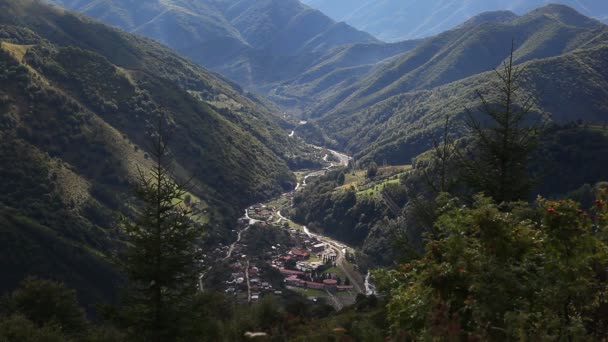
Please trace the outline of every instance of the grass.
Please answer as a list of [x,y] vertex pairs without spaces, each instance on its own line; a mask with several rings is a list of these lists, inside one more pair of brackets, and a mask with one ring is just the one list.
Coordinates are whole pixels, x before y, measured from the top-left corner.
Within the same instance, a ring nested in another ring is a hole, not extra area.
[[604,125],[588,125],[588,129],[601,133],[605,135],[608,135],[608,128]]
[[292,287],[287,287],[291,290],[305,296],[310,297],[325,297],[327,296],[326,292],[321,290],[315,289],[306,288]]
[[346,276],[342,270],[338,267],[337,266],[333,266],[325,271],[324,273],[331,274],[335,274],[341,278],[343,278],[343,280]]
[[345,184],[335,189],[337,190],[347,190],[352,187],[357,191],[357,197],[369,197],[377,194],[386,186],[390,184],[399,184],[401,176],[413,167],[410,165],[400,165],[396,166],[388,166],[380,168],[377,176],[371,180],[366,177],[367,171],[365,170],[359,170],[354,173],[350,172],[345,175]]
[[21,62],[23,62],[24,57],[27,52],[28,49],[32,47],[32,45],[18,45],[5,42],[1,43],[2,48],[10,52]]

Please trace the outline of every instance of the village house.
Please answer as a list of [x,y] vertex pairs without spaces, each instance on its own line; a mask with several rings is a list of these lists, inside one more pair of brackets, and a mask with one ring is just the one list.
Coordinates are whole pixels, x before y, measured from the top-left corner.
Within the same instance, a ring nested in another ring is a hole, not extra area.
[[309,258],[310,258],[310,253],[307,251],[302,250],[297,248],[292,248],[290,252],[294,257],[301,260],[305,260]]
[[289,270],[281,268],[280,270],[279,268],[280,273],[286,276],[294,276],[303,275],[306,273],[299,271]]
[[296,269],[306,272],[310,272],[315,271],[324,265],[324,263],[319,261],[315,262],[305,262],[301,261],[296,263]]
[[326,247],[326,244],[324,243],[319,243],[314,245],[313,245],[311,249],[313,253],[320,253],[324,251]]
[[317,289],[321,290],[336,291],[347,291],[352,289],[352,286],[337,286],[337,280],[333,279],[327,279],[323,280],[323,283],[320,283],[303,280],[298,278],[297,275],[293,275],[288,277],[283,281],[287,284],[285,285],[303,288]]

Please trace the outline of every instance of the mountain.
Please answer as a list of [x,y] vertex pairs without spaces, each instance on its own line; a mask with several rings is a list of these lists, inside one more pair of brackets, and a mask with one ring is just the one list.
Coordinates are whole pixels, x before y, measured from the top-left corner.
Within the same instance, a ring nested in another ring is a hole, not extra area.
[[101,297],[110,297],[118,277],[110,263],[111,253],[122,245],[116,219],[120,215],[130,216],[134,205],[131,190],[139,170],[150,166],[148,138],[160,112],[165,113],[166,126],[171,134],[172,167],[177,181],[190,180],[192,201],[198,224],[208,223],[207,231],[210,239],[226,238],[230,227],[246,205],[280,194],[295,185],[295,178],[287,166],[301,156],[302,149],[278,124],[286,124],[258,99],[225,79],[194,64],[152,40],[123,32],[77,14],[44,5],[35,0],[0,0],[0,200],[0,247],[4,254],[0,261],[3,271],[2,290],[10,289],[26,275],[31,274],[63,280],[71,287],[79,289],[85,303],[92,304]]
[[[505,15],[495,16],[484,15],[472,19],[455,29],[425,40],[409,52],[396,57],[348,86],[326,96],[323,101],[319,101],[307,111],[313,116],[352,112],[383,100],[391,96],[410,91],[421,89],[429,89],[493,69],[505,60],[509,54],[512,39],[515,44],[515,62],[520,63],[534,59],[556,56],[579,48],[591,46],[606,40],[607,26],[588,18],[565,6],[557,5],[549,5],[520,17],[508,16],[510,20],[505,21]],[[489,17],[499,20],[494,22],[488,21]]]
[[342,22],[338,23],[318,11],[302,4],[297,0],[174,0],[132,1],[110,0],[53,0],[54,3],[99,19],[111,25],[155,39],[196,62],[220,73],[244,86],[259,89],[273,82],[288,79],[301,72],[310,62],[335,47],[346,44],[365,43],[375,43],[380,42],[367,33],[356,30]]
[[602,0],[482,0],[462,1],[440,0],[423,1],[407,0],[302,0],[308,5],[321,11],[336,20],[343,21],[361,30],[368,32],[385,41],[397,41],[407,39],[414,39],[432,36],[453,28],[472,17],[486,11],[508,10],[521,14],[550,3],[556,3],[568,5],[586,16],[605,19],[608,14],[608,3]]
[[579,14],[565,6],[551,5],[506,22],[465,25],[424,41],[419,46],[371,72],[365,77],[313,106],[310,113],[317,117],[316,124],[336,142],[336,146],[355,154],[363,162],[370,159],[392,163],[409,163],[412,158],[430,147],[430,139],[436,132],[446,114],[460,116],[466,107],[475,108],[478,104],[475,94],[477,89],[488,89],[494,72],[486,72],[501,64],[509,56],[511,37],[515,40],[514,53],[516,63],[525,67],[525,89],[538,97],[535,109],[541,113],[548,113],[555,122],[566,122],[579,119],[590,122],[603,123],[608,114],[604,99],[608,97],[606,56],[608,40],[608,27]]
[[413,49],[423,42],[419,40],[411,40],[397,43],[384,43],[354,44],[337,47],[322,55],[312,62],[297,75],[289,79],[270,87],[266,94],[270,99],[286,108],[299,109],[305,108],[330,95],[353,84],[383,63],[390,61],[393,57],[398,56]]

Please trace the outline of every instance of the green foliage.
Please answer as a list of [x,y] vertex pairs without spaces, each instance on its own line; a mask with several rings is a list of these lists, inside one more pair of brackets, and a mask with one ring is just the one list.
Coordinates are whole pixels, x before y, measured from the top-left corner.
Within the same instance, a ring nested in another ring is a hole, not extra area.
[[595,338],[605,335],[606,321],[599,314],[607,304],[603,295],[607,289],[604,272],[608,261],[607,254],[605,188],[591,214],[580,210],[578,204],[570,201],[555,202],[540,200],[538,209],[523,203],[509,204],[509,212],[501,211],[490,199],[478,196],[472,208],[461,208],[455,200],[441,203],[442,213],[436,224],[442,236],[427,243],[425,256],[390,271],[381,272],[376,275],[380,285],[391,295],[388,308],[392,331],[395,335],[404,334],[416,340],[424,340],[429,338],[498,340],[511,339],[572,339],[577,340]]
[[20,286],[11,293],[3,298],[0,314],[0,340],[10,342],[33,342],[72,341],[101,342],[116,342],[125,341],[124,335],[113,327],[100,325],[95,327],[86,319],[84,311],[77,303],[75,291],[67,288],[59,282],[29,277],[21,282]]
[[378,171],[378,165],[374,162],[372,161],[368,167],[367,170],[366,177],[369,178],[373,178],[377,175]]
[[389,214],[386,206],[376,198],[367,196],[358,197],[354,189],[335,190],[340,184],[336,181],[340,172],[333,172],[316,181],[308,182],[306,187],[294,197],[294,210],[291,216],[296,222],[306,223],[309,228],[322,230],[326,233],[351,244],[361,245],[377,221]]
[[[608,131],[601,126],[593,126],[587,127],[573,123],[562,125],[554,125],[547,127],[541,135],[537,151],[533,155],[533,159],[531,163],[531,170],[536,179],[534,192],[550,197],[556,197],[576,190],[584,184],[594,184],[605,179],[605,171],[608,166],[604,158],[597,158],[608,153]],[[581,203],[589,205],[594,194],[590,194],[587,200],[578,199]]]
[[477,93],[483,105],[479,111],[484,115],[480,118],[475,118],[471,111],[467,110],[467,125],[470,129],[473,141],[469,151],[461,158],[462,171],[462,177],[470,188],[477,192],[482,192],[493,198],[497,203],[520,200],[527,197],[532,186],[528,170],[528,164],[532,153],[536,146],[538,135],[538,128],[530,122],[531,97],[521,93],[521,71],[513,66],[513,49],[510,56],[501,69],[496,71],[497,80],[493,88],[489,90],[491,99],[479,92]]
[[189,219],[190,209],[181,202],[187,191],[184,185],[175,182],[168,168],[170,164],[164,118],[160,116],[157,130],[153,138],[152,157],[155,163],[154,167],[151,171],[140,170],[139,183],[136,188],[136,194],[142,205],[134,221],[126,219],[123,223],[123,229],[129,239],[130,245],[124,256],[123,268],[129,279],[129,289],[126,300],[125,317],[135,339],[163,341],[183,336],[181,320],[192,313],[183,309],[192,299],[197,287],[202,254],[199,246],[203,235],[203,230]]
[[46,325],[42,327],[38,327],[31,321],[22,315],[14,315],[0,319],[0,340],[8,342],[58,342],[73,341],[61,333],[61,329],[56,326],[50,325]]
[[87,322],[84,311],[77,303],[75,291],[67,289],[62,283],[34,278],[26,278],[20,285],[20,287],[14,291],[3,300],[3,308],[4,314],[11,315],[19,314],[25,316],[28,320],[41,327],[47,325],[56,327],[64,334],[72,336],[77,336],[87,329]]

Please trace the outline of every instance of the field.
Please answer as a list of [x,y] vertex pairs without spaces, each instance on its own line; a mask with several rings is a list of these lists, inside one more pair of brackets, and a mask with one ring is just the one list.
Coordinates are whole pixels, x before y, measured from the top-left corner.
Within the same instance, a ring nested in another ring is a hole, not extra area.
[[359,170],[355,172],[350,172],[345,175],[345,184],[337,188],[337,190],[346,190],[352,187],[357,191],[357,197],[366,196],[372,196],[382,190],[386,186],[390,184],[398,184],[402,175],[412,169],[411,165],[402,165],[398,166],[394,166],[380,167],[378,171],[378,175],[372,179],[366,178],[367,170]]

